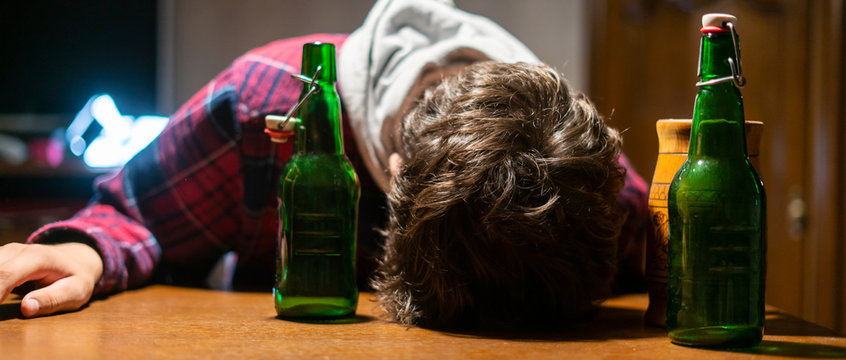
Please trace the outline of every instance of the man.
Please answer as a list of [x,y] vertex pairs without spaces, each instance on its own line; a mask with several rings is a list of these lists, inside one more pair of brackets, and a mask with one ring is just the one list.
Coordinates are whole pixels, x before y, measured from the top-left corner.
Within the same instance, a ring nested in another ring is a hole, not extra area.
[[[30,245],[13,244],[0,248],[0,287],[3,297],[16,287],[32,280],[37,289],[23,296],[21,311],[27,317],[78,309],[94,295],[105,295],[157,281],[193,284],[204,278],[223,253],[232,251],[238,255],[237,281],[271,285],[277,229],[275,189],[281,167],[291,153],[291,145],[273,146],[263,131],[265,114],[284,114],[296,102],[301,85],[289,75],[298,73],[301,47],[304,42],[330,42],[339,47],[339,88],[351,130],[345,134],[347,150],[366,183],[387,193],[391,205],[386,244],[374,281],[382,309],[390,318],[403,323],[439,327],[527,324],[578,317],[609,292],[618,256],[618,246],[638,248],[637,234],[645,219],[645,183],[621,161],[619,133],[608,127],[583,95],[571,91],[561,78],[508,33],[489,20],[457,10],[447,1],[378,1],[360,29],[351,35],[317,35],[279,41],[244,54],[180,108],[157,140],[119,171],[96,182],[97,193],[91,204],[70,219],[45,226],[30,237]],[[629,232],[619,234],[627,213]]]

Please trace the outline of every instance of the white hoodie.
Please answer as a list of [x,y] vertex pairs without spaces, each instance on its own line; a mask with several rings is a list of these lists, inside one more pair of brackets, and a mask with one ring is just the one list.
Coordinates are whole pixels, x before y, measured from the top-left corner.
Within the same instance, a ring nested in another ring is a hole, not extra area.
[[451,0],[381,0],[376,2],[360,28],[353,32],[343,44],[338,62],[338,82],[343,103],[363,156],[374,179],[386,191],[389,180],[387,173],[389,154],[398,150],[385,142],[382,136],[385,119],[396,114],[426,64],[442,65],[448,55],[457,49],[466,48],[477,50],[491,60],[509,63],[521,62],[536,63],[541,62],[525,45],[504,29],[489,19],[457,9]]

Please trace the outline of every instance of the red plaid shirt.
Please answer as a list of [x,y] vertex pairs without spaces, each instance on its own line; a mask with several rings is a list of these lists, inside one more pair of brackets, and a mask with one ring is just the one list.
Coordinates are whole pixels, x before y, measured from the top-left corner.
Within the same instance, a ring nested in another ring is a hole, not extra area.
[[[159,137],[118,172],[100,178],[95,182],[96,194],[91,203],[70,219],[46,225],[31,236],[27,242],[46,243],[65,241],[83,241],[95,247],[103,259],[104,272],[95,289],[95,294],[106,294],[142,286],[152,281],[155,271],[163,278],[180,282],[204,279],[217,260],[229,250],[238,253],[238,272],[270,285],[274,270],[277,229],[276,186],[280,170],[292,152],[292,144],[273,144],[263,132],[265,114],[285,114],[298,98],[302,85],[289,75],[299,73],[302,44],[315,41],[334,43],[339,50],[347,35],[322,34],[277,41],[251,51],[240,57],[196,94],[171,117],[168,125]],[[630,171],[619,200],[631,212],[621,240],[621,251],[640,254],[646,217],[646,184],[622,158],[624,164]],[[360,165],[353,136],[345,126],[346,150],[355,165]],[[357,166],[358,173],[366,183],[367,172],[363,166]]]

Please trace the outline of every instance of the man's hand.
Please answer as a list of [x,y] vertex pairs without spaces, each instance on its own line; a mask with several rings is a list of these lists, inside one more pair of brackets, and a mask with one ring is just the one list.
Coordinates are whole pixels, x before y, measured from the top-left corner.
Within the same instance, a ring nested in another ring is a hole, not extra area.
[[81,243],[68,243],[53,245],[23,244],[12,243],[0,247],[0,302],[4,300],[13,289],[29,281],[33,281],[36,289],[26,294],[21,302],[21,311],[24,317],[42,316],[61,311],[70,311],[78,309],[89,301],[96,283],[102,274],[103,266],[100,256],[92,247]]

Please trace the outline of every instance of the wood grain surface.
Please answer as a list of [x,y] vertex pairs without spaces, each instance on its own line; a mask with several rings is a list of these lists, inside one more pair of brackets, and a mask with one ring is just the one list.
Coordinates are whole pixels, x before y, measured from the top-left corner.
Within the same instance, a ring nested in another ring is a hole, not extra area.
[[827,329],[770,309],[767,318],[767,334],[761,346],[742,350],[710,350],[682,347],[670,343],[663,329],[643,325],[643,314],[648,302],[645,294],[631,295],[607,300],[593,321],[563,327],[556,331],[512,333],[506,332],[444,332],[404,326],[378,319],[373,315],[375,304],[372,294],[362,293],[356,317],[344,320],[316,322],[299,322],[276,319],[270,293],[237,293],[165,286],[150,286],[93,302],[81,311],[42,318],[21,319],[19,309],[20,299],[14,296],[0,305],[0,359],[105,359],[211,358],[288,359],[292,358],[421,359],[529,358],[534,359],[603,358],[651,359],[656,358],[688,359],[797,357],[802,358],[846,358],[846,339]]

